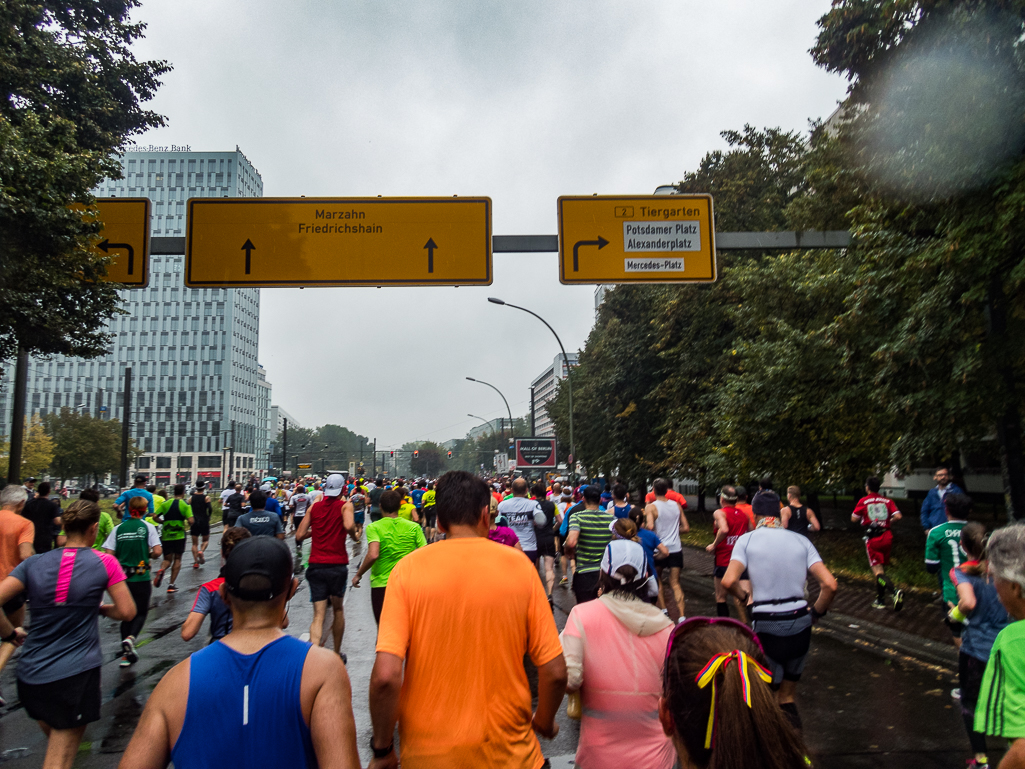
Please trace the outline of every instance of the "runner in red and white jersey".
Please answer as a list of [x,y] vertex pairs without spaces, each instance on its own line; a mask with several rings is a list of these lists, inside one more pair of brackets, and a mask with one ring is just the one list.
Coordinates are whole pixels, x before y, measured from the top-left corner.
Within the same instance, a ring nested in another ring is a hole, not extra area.
[[[748,532],[752,527],[746,514],[735,506],[738,496],[734,486],[723,486],[720,492],[720,503],[722,507],[715,511],[713,518],[716,526],[716,536],[712,543],[706,547],[706,551],[715,554],[714,581],[717,615],[721,617],[728,617],[727,591],[722,586],[722,580],[730,563],[734,547],[739,537]],[[734,596],[734,600],[741,622],[747,622],[745,605]],[[746,570],[739,578],[746,592],[750,594],[750,582]]]
[[882,609],[886,606],[884,601],[886,592],[893,593],[893,609],[900,612],[903,602],[903,591],[897,589],[885,574],[885,567],[889,562],[892,540],[891,523],[898,520],[902,517],[898,507],[892,500],[879,494],[881,483],[877,477],[871,477],[866,480],[866,496],[859,500],[852,513],[851,520],[860,523],[864,532],[864,539],[870,567],[876,578],[877,600],[871,604],[873,608]]

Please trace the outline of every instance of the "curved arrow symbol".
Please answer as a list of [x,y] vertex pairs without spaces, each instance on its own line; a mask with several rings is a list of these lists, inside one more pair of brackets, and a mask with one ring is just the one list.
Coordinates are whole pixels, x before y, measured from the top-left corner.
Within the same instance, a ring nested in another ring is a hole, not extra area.
[[428,242],[425,244],[424,249],[428,250],[428,273],[433,273],[433,266],[434,250],[438,248],[437,244],[433,240],[433,238],[429,238]]
[[255,250],[255,246],[251,243],[251,240],[247,238],[245,243],[240,250],[244,250],[246,252],[245,267],[245,274],[250,274],[251,264],[251,251]]
[[579,241],[573,245],[573,271],[578,272],[578,253],[581,246],[597,246],[599,250],[609,244],[609,241],[600,236],[599,236],[597,240],[591,241]]
[[127,250],[128,258],[127,274],[132,275],[134,271],[134,248],[130,244],[124,243],[111,243],[106,239],[97,245],[104,253],[108,253],[109,249],[123,249]]

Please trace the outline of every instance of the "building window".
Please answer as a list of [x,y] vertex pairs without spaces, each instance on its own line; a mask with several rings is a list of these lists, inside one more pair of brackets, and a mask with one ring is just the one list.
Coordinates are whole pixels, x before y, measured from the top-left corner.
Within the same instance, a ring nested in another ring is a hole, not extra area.
[[136,459],[136,469],[149,469],[151,465],[151,458],[146,456],[141,456]]
[[156,469],[171,469],[171,457],[156,457]]

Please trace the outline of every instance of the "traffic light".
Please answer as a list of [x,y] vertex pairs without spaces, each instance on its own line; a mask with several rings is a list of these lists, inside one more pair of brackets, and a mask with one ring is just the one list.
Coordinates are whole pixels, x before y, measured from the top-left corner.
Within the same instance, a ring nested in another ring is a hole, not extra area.
[[418,450],[414,450],[413,455],[414,458],[418,458],[419,451]]
[[453,453],[450,449],[447,453],[448,458],[451,458],[453,454]]
[[391,451],[390,453],[390,457],[393,458],[394,456],[394,451]]

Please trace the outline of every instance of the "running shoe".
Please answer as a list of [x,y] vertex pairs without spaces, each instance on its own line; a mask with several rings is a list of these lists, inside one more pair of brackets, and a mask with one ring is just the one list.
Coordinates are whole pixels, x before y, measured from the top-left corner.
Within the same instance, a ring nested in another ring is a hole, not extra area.
[[168,587],[166,591],[169,594],[178,592],[178,589],[175,584],[171,583]]
[[876,609],[885,609],[886,605],[880,600],[876,599],[871,604],[871,608]]
[[895,589],[893,597],[893,609],[896,613],[902,610],[904,599],[904,592],[900,589]]
[[129,664],[137,662],[139,658],[135,648],[133,637],[129,636],[122,641],[123,659],[127,660]]
[[153,583],[154,587],[160,587],[165,571],[165,569],[159,569],[156,573],[154,577]]
[[347,665],[347,655],[343,652],[339,652],[341,658],[343,662],[343,664]]
[[560,581],[559,586],[564,586],[568,585],[568,578],[567,576],[563,576]]
[[199,563],[201,564],[205,564],[205,556],[204,554],[201,550],[199,553]]
[[961,699],[961,688],[952,689],[950,694],[952,699],[959,700]]
[[122,656],[120,660],[119,666],[122,668],[126,668],[131,666],[132,662],[126,657]]
[[198,560],[194,562],[192,568],[195,569],[199,569],[200,567]]
[[966,762],[966,769],[989,769],[988,761],[986,762],[980,762],[975,758],[973,757]]

